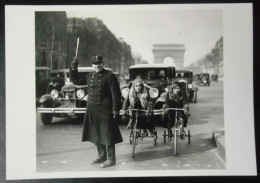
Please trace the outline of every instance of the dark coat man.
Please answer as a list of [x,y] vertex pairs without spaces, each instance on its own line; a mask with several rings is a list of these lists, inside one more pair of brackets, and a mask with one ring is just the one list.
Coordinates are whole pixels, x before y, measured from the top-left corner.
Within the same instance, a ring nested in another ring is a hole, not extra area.
[[88,141],[93,143],[97,145],[98,153],[98,158],[91,163],[102,163],[100,167],[105,167],[112,166],[116,164],[115,150],[115,144],[122,142],[123,140],[119,129],[116,120],[119,116],[119,111],[121,107],[121,93],[117,78],[112,72],[104,69],[103,58],[100,56],[95,56],[91,58],[92,62],[92,67],[94,68],[95,72],[88,75],[87,79],[88,89],[88,96],[87,109],[84,120],[83,128],[82,141]]

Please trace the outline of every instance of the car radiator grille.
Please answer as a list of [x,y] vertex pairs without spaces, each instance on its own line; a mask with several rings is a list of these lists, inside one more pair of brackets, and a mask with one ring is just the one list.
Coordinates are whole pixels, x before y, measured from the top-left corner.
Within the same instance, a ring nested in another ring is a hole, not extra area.
[[62,105],[60,105],[64,108],[74,108],[75,106],[75,101],[62,101]]

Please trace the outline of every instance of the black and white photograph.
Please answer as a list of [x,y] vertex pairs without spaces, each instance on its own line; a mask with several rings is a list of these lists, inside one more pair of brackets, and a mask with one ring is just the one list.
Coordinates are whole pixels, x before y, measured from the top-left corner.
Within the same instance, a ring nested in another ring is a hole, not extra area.
[[[7,179],[70,178],[98,177],[173,176],[246,175],[256,175],[256,165],[254,133],[252,69],[253,62],[252,49],[252,4],[193,4],[119,5],[23,6],[6,6],[6,100],[6,167]],[[17,92],[17,88],[22,88],[19,102],[13,98]],[[18,77],[21,82],[15,85],[11,85]],[[19,109],[17,114],[12,111],[14,106]],[[244,137],[239,134],[248,131]],[[26,163],[27,169],[21,168]],[[21,12],[21,18],[16,12]],[[14,149],[20,149],[19,153]]]

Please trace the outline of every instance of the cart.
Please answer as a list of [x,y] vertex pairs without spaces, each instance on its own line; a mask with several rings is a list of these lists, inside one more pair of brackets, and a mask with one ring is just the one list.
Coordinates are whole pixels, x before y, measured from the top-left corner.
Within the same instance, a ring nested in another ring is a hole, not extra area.
[[133,145],[132,156],[134,159],[135,157],[135,150],[137,143],[138,145],[138,140],[142,140],[146,137],[150,137],[154,138],[154,146],[156,146],[158,135],[157,137],[157,133],[155,130],[155,135],[153,135],[149,136],[147,129],[138,128],[139,119],[140,115],[146,115],[144,114],[148,111],[141,109],[129,109],[129,111],[135,112],[135,119],[137,119],[133,121],[133,127],[130,131],[130,144]]

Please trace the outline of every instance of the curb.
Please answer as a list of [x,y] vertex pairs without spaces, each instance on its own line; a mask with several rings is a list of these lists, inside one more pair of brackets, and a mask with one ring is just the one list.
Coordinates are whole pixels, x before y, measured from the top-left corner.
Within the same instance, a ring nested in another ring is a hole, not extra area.
[[217,150],[219,154],[224,161],[226,161],[225,150],[225,133],[223,129],[216,129],[218,130],[214,130],[212,134],[212,137],[213,141],[215,144],[217,148]]

